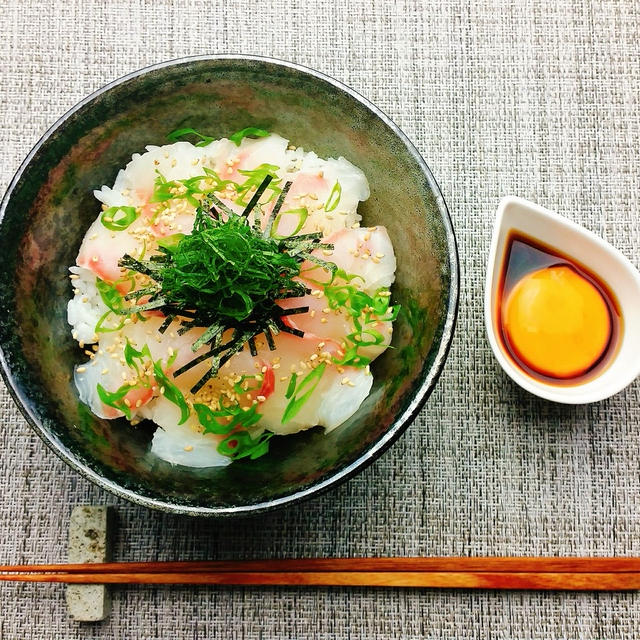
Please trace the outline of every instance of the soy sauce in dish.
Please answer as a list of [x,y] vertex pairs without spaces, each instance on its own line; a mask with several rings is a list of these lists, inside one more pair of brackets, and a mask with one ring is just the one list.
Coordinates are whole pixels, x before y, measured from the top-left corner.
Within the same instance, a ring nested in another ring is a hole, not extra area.
[[529,237],[515,233],[510,236],[503,261],[496,310],[499,335],[505,350],[516,364],[531,377],[547,383],[566,386],[584,383],[601,373],[610,362],[619,345],[623,324],[617,301],[607,285],[583,265],[553,249]]

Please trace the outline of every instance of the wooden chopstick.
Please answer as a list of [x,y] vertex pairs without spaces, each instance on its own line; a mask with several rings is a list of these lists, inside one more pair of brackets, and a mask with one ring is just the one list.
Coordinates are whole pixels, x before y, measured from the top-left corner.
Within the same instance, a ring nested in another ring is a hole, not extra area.
[[460,558],[447,557],[443,558],[327,558],[236,561],[147,562],[82,564],[0,565],[0,581],[8,581],[117,584],[297,585],[318,586],[355,586],[554,590],[582,590],[603,591],[640,589],[640,558],[562,558],[506,557]]
[[315,558],[230,561],[126,562],[71,564],[0,565],[0,572],[16,572],[39,573],[47,572],[72,573],[180,573],[275,572],[473,572],[554,573],[640,573],[640,557],[566,557],[562,558],[544,557],[385,557],[381,558]]

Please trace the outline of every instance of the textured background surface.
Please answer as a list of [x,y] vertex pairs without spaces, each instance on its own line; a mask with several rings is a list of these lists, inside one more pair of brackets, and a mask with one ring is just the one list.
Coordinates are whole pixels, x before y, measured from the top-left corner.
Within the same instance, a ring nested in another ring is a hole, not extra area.
[[[248,2],[36,1],[18,3],[0,0],[3,36],[0,40],[0,186],[3,191],[24,156],[50,123],[89,92],[127,72],[158,61],[191,54],[230,52],[270,55],[306,64],[346,82],[386,111],[412,139],[431,166],[449,204],[460,246],[464,285],[458,329],[446,370],[426,409],[397,445],[373,466],[341,488],[300,507],[248,521],[191,521],[151,512],[116,500],[72,473],[31,433],[4,390],[0,394],[0,561],[56,561],[64,558],[71,506],[85,502],[117,504],[121,522],[118,559],[221,558],[276,556],[459,554],[640,555],[640,383],[610,400],[590,407],[562,408],[539,401],[516,388],[497,367],[484,337],[482,314],[483,271],[495,207],[504,194],[519,194],[565,214],[605,237],[639,265],[640,65],[638,55],[640,4],[632,0],[548,2],[445,1],[436,3],[357,0],[260,3],[256,10]],[[564,594],[213,588],[123,589],[116,592],[112,618],[95,626],[78,626],[67,619],[61,587],[12,585],[0,588],[0,638],[367,638],[630,638],[640,629],[639,595]]]

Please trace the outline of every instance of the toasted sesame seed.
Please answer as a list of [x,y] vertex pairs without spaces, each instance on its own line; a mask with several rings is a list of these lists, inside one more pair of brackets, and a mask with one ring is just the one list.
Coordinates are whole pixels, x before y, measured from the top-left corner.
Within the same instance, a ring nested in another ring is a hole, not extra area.
[[279,369],[281,365],[278,363],[274,363],[272,366],[273,369],[275,370]]
[[364,241],[368,241],[370,238],[372,233],[368,232],[363,236]]
[[316,360],[318,357],[318,355],[314,353],[314,354],[311,355],[310,358],[311,361]]
[[347,383],[347,385],[351,387],[355,387],[355,383],[350,380]]
[[138,408],[141,406],[142,406],[142,399],[138,399],[136,402],[135,407]]
[[259,395],[255,398],[260,402],[262,402],[266,401],[266,397],[263,395]]
[[324,317],[321,318],[321,323],[325,324],[326,323],[329,321]]
[[376,253],[376,258],[377,258],[381,259],[385,257],[385,254],[381,253],[377,252],[379,253]]
[[161,396],[162,395],[164,395],[165,391],[165,387],[163,386],[161,386],[159,391],[160,391]]
[[192,445],[188,445],[184,446],[184,452],[189,452],[193,451],[193,446]]
[[75,370],[79,373],[83,373],[86,372],[86,367],[82,366],[80,367],[79,367]]
[[311,310],[309,313],[310,317],[314,318],[316,313],[316,311],[315,310]]
[[372,262],[376,264],[379,264],[380,263],[380,259],[376,257],[374,257],[373,259],[372,257]]
[[344,368],[342,367],[338,367],[337,369],[338,373],[342,374],[343,372],[344,374]]
[[344,377],[341,382],[341,385],[345,385],[348,384],[349,380],[349,378],[348,377]]
[[286,376],[282,376],[281,378],[280,376],[280,381],[283,382],[287,380],[289,378]]
[[104,368],[101,372],[101,375],[105,375],[108,374],[109,370],[108,368]]

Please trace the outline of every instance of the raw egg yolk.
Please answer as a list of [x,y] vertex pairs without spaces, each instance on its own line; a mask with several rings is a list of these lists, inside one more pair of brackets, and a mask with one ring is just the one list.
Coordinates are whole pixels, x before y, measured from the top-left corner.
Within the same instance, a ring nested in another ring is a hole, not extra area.
[[532,369],[547,376],[561,378],[572,378],[586,372],[596,363],[607,347],[611,330],[611,318],[605,301],[601,293],[592,283],[570,267],[561,265],[541,269],[528,274],[518,281],[511,291],[502,307],[502,323],[513,351]]

